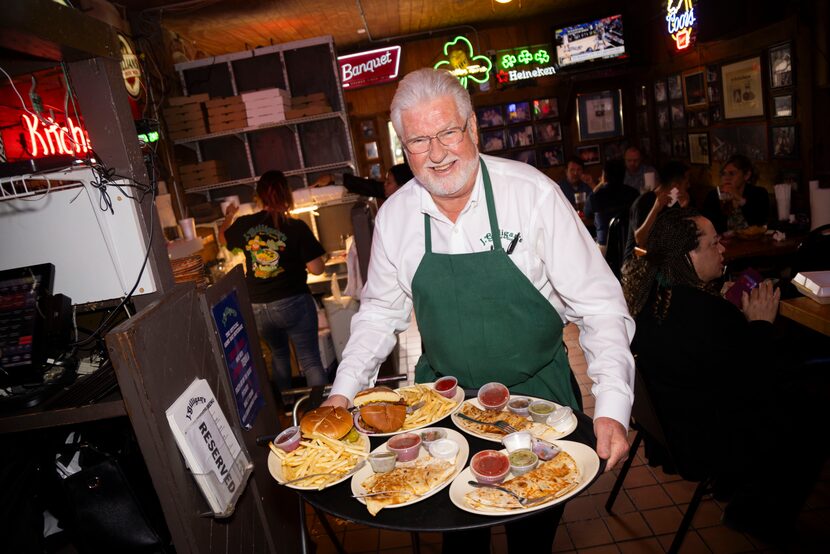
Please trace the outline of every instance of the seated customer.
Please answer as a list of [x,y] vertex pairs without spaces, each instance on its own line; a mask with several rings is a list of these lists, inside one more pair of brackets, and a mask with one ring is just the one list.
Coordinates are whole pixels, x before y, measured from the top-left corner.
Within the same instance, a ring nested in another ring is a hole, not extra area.
[[[711,222],[691,209],[666,210],[657,218],[648,240],[646,256],[632,260],[626,267],[622,285],[629,307],[638,327],[631,347],[638,359],[638,369],[644,377],[682,475],[690,480],[714,475],[718,498],[731,499],[724,513],[724,524],[774,542],[788,539],[797,515],[821,468],[823,443],[816,440],[825,417],[811,401],[795,411],[790,391],[796,371],[782,371],[772,324],[778,310],[779,294],[768,281],[742,296],[741,309],[720,296],[716,284],[723,270],[723,248]],[[772,446],[771,438],[787,436],[786,453]]]
[[713,223],[718,233],[740,230],[752,225],[765,226],[769,216],[769,196],[766,190],[756,185],[757,173],[749,159],[742,155],[733,155],[726,162],[721,171],[721,183],[719,187],[710,191],[704,201],[702,213]]
[[594,214],[594,221],[596,229],[596,242],[603,247],[607,244],[607,232],[611,220],[623,211],[628,211],[634,201],[639,195],[635,189],[624,184],[624,180],[626,173],[625,165],[622,160],[610,160],[605,164],[603,172],[603,184],[599,185],[586,203],[585,212]]
[[634,247],[644,247],[651,229],[659,214],[665,209],[677,205],[681,207],[688,207],[690,200],[689,193],[688,167],[680,161],[669,161],[661,167],[658,173],[659,181],[654,191],[648,191],[644,193],[635,200],[631,207],[629,219],[629,234],[624,259],[629,260],[634,252]]

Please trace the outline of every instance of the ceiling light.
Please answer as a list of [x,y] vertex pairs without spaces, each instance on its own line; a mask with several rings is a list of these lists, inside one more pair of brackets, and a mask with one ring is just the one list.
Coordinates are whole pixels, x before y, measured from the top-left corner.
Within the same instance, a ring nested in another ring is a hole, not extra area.
[[504,4],[510,3],[513,0],[495,0],[497,3]]
[[363,28],[361,28],[356,31],[359,34],[365,34],[366,32],[367,31]]

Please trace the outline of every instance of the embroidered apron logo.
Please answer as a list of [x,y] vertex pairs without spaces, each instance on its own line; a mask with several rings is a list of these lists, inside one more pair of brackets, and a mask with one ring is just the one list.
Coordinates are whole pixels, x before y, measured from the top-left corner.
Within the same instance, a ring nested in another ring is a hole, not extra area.
[[[509,242],[513,240],[517,233],[499,229],[500,238],[504,241]],[[493,237],[492,232],[488,232],[479,239],[480,243],[484,246],[491,245],[493,244]],[[524,240],[520,237],[519,242],[521,242]]]

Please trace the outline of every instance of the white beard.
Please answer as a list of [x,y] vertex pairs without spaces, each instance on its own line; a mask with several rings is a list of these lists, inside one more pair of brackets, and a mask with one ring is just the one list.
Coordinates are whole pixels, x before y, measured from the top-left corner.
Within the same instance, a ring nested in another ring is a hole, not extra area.
[[[444,177],[437,175],[426,167],[423,175],[417,176],[419,182],[433,195],[439,197],[451,197],[457,193],[465,187],[473,175],[479,163],[478,157],[475,157],[465,162],[458,159],[456,161],[456,171],[451,175]],[[445,159],[440,166],[448,162]]]

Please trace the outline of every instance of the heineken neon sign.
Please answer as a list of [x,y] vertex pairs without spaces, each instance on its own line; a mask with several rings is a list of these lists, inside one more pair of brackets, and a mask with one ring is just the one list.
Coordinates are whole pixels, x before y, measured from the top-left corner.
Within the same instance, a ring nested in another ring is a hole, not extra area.
[[446,69],[459,79],[465,89],[469,79],[480,84],[489,81],[492,62],[487,56],[479,55],[474,55],[472,44],[465,36],[458,36],[443,45],[443,55],[447,58],[435,64],[434,69]]
[[697,22],[694,11],[693,0],[667,0],[666,16],[667,30],[670,35],[675,42],[677,50],[683,50],[689,47],[692,43],[692,33]]
[[502,50],[497,53],[496,61],[498,70],[496,75],[498,82],[504,84],[528,79],[556,75],[555,63],[550,54],[550,48],[546,45],[520,47],[507,50]]

